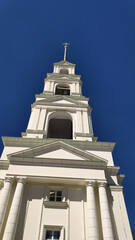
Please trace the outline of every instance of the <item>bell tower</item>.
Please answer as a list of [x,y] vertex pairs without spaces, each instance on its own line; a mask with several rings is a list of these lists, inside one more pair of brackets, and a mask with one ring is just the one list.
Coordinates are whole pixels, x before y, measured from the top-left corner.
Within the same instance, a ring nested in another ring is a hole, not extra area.
[[[51,138],[68,139],[86,141],[86,140],[91,141],[97,140],[93,136],[92,122],[91,117],[91,109],[88,103],[89,99],[83,96],[82,95],[82,85],[81,76],[75,74],[75,66],[76,65],[64,60],[54,64],[53,73],[48,73],[45,82],[44,91],[40,95],[36,95],[36,99],[34,104],[32,105],[32,109],[31,114],[26,133],[23,133],[23,138]],[[66,52],[65,50],[64,59],[65,59]]]
[[118,174],[120,167],[114,165],[112,154],[115,144],[111,142],[99,142],[93,134],[91,115],[91,109],[88,98],[82,96],[82,85],[81,76],[75,74],[75,64],[66,61],[67,48],[68,44],[64,43],[64,60],[54,64],[53,73],[48,73],[46,78],[43,92],[35,96],[35,101],[31,106],[31,112],[30,117],[26,131],[22,133],[22,137],[2,137],[4,147],[0,161],[0,239],[5,240],[47,240],[51,239],[64,240],[132,240],[132,236],[124,199],[122,182],[124,175]]

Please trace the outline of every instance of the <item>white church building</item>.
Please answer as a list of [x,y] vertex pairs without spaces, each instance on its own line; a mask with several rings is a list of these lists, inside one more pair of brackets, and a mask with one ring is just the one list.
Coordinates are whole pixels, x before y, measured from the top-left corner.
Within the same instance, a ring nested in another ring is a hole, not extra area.
[[[0,161],[0,240],[45,240],[49,239],[70,240],[133,240],[123,195],[122,181],[125,175],[118,175],[119,167],[114,165],[112,154],[115,144],[111,142],[99,142],[93,134],[91,115],[91,109],[88,98],[82,96],[82,85],[81,76],[75,74],[75,64],[66,61],[66,55],[63,60],[54,64],[53,73],[48,73],[46,78],[43,92],[35,97],[35,101],[31,107],[31,114],[26,132],[22,133],[22,137],[2,137],[4,148]],[[66,44],[65,46],[65,55],[66,53]]]

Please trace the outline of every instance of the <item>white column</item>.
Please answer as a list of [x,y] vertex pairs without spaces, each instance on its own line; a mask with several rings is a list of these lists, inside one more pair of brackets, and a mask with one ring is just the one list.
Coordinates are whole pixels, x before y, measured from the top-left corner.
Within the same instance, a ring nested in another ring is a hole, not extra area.
[[44,91],[49,91],[49,83],[46,79],[44,87]]
[[39,130],[43,130],[46,116],[46,109],[42,109],[41,112],[39,120],[38,129]]
[[14,240],[15,236],[16,230],[17,225],[20,211],[22,199],[23,195],[24,185],[26,181],[26,178],[19,178],[17,184],[15,192],[12,203],[9,214],[5,229],[4,236],[3,235],[3,240]]
[[104,240],[114,240],[112,224],[110,212],[109,207],[107,196],[106,187],[106,183],[104,182],[100,182],[98,183],[99,191],[99,200],[100,204],[101,218],[102,227],[103,237]]
[[96,203],[94,188],[94,182],[87,182],[87,190],[86,188],[87,196],[87,210],[88,218],[87,222],[88,226],[88,240],[98,240],[99,238],[98,222],[97,218]]
[[84,133],[89,133],[89,129],[88,120],[88,115],[87,111],[83,111],[83,123],[84,127],[83,125],[84,129]]
[[77,111],[77,133],[82,133],[82,124],[81,111]]
[[93,135],[93,132],[92,121],[90,113],[88,115],[89,129],[90,134]]
[[13,182],[13,178],[9,177],[6,177],[3,189],[1,190],[2,192],[1,191],[0,202],[0,229],[1,229],[3,222],[6,210],[8,203],[8,202],[10,195],[11,190]]
[[79,83],[76,83],[76,92],[79,93]]
[[75,83],[73,83],[73,93],[77,92],[76,91],[75,87]]
[[30,118],[27,129],[34,130],[36,130],[37,125],[40,111],[40,109],[34,109],[36,108],[32,109],[31,115]]
[[51,83],[50,90],[52,93],[54,90],[54,82],[49,82]]

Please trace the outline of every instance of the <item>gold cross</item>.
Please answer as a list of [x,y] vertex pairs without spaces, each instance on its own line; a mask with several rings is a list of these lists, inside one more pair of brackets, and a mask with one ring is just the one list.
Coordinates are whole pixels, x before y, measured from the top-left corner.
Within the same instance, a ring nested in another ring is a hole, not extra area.
[[64,54],[64,61],[66,61],[66,56],[67,50],[67,46],[71,44],[67,43],[63,43],[65,49]]

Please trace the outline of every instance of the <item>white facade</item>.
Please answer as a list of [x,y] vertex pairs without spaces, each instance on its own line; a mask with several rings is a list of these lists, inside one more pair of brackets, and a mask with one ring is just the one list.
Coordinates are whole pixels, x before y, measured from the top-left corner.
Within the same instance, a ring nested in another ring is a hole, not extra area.
[[0,161],[0,239],[7,240],[44,240],[49,239],[72,240],[132,240],[132,236],[123,195],[123,188],[121,183],[125,175],[118,175],[119,167],[114,166],[112,154],[115,143],[103,142],[98,142],[96,137],[94,137],[93,132],[91,116],[91,109],[88,103],[89,99],[84,97],[81,90],[82,82],[80,76],[75,74],[75,65],[66,61],[62,61],[54,64],[54,72],[46,75],[44,91],[40,95],[36,95],[36,99],[32,106],[31,114],[26,132],[22,134],[22,138],[12,137],[3,137],[4,149]]

